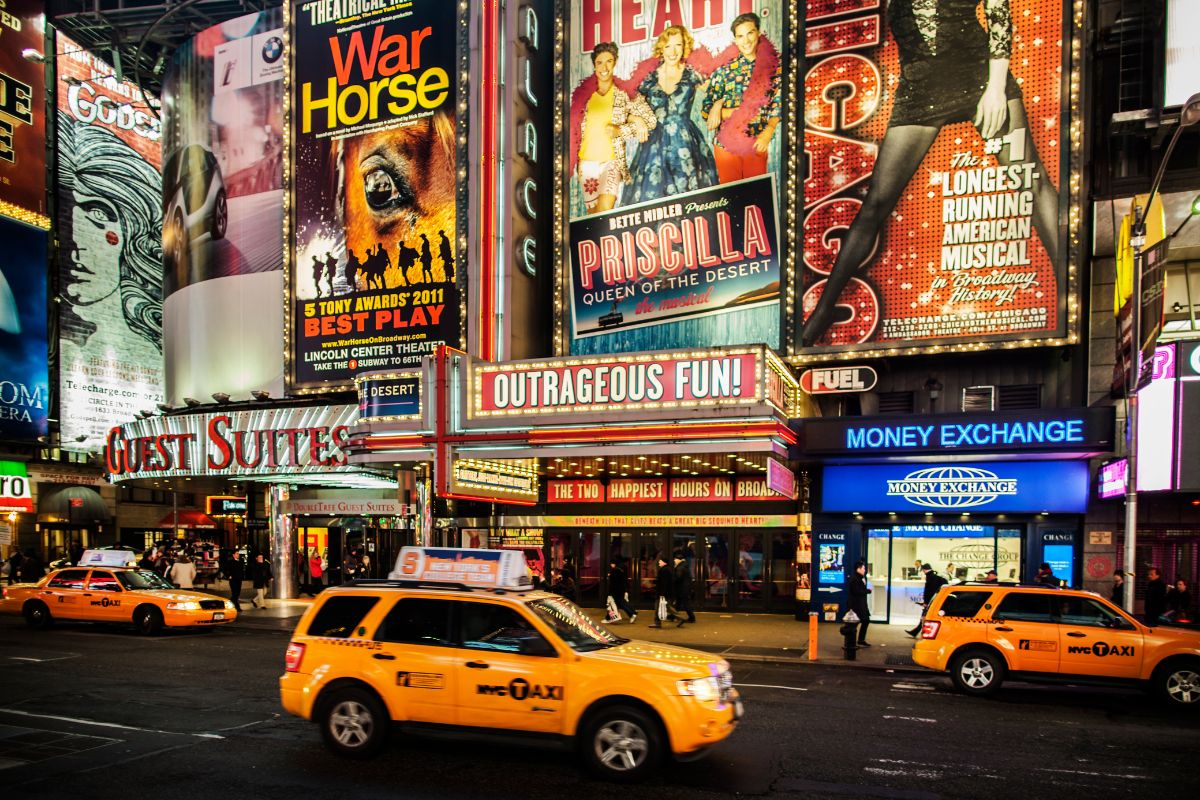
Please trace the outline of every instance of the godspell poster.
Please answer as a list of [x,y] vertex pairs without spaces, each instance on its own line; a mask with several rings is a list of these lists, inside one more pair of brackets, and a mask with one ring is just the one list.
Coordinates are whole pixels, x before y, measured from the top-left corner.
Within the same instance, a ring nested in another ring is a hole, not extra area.
[[0,250],[0,438],[14,440],[31,440],[46,434],[48,410],[48,355],[46,297],[46,268],[48,235],[45,231],[14,221],[0,218],[0,240],[5,244]]
[[572,312],[571,353],[584,354],[750,343],[779,344],[781,275],[778,230],[784,5],[772,0],[717,0],[707,3],[682,3],[671,0],[572,0],[568,55],[570,295]]
[[1050,339],[1065,336],[1068,285],[1063,223],[1063,166],[1069,145],[1063,121],[1064,53],[1063,0],[943,0],[935,4],[909,0],[868,3],[812,0],[807,4],[805,106],[805,151],[802,324],[797,325],[799,352],[809,355],[890,351],[985,341]]
[[324,1],[299,4],[293,12],[294,79],[292,101],[295,170],[293,185],[294,242],[289,279],[291,305],[288,323],[292,387],[301,391],[346,386],[358,371],[413,365],[441,344],[460,346],[462,335],[459,293],[461,264],[456,261],[456,202],[457,4],[436,0],[419,0],[405,5],[365,2],[349,6]]
[[60,300],[58,304],[60,431],[64,448],[100,451],[108,430],[163,402],[162,315],[162,222],[161,127],[135,83],[117,81],[111,66],[59,33],[57,144]]

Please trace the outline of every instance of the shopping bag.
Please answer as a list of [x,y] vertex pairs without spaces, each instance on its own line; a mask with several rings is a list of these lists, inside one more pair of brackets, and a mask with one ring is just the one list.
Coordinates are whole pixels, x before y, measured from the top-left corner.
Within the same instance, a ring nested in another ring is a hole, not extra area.
[[621,618],[616,602],[612,595],[608,595],[606,601],[606,606],[607,612],[606,621],[610,622],[619,621]]
[[667,608],[668,604],[665,596],[661,596],[658,598],[657,613],[657,618],[660,622],[666,620],[668,615],[668,610]]

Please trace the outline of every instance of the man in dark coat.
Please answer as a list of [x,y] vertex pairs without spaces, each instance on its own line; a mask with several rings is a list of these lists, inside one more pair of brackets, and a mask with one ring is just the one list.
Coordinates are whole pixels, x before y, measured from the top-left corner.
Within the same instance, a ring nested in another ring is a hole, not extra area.
[[[615,558],[610,561],[610,569],[608,577],[608,591],[619,611],[624,611],[629,617],[629,622],[632,623],[636,621],[637,612],[630,604],[628,600],[628,578],[620,560]],[[619,615],[615,621],[619,621]]]
[[8,558],[9,568],[8,579],[7,581],[10,586],[17,581],[23,556],[19,548],[14,547]]
[[269,563],[265,559],[263,553],[257,553],[249,569],[252,585],[255,590],[255,596],[252,600],[252,605],[256,608],[261,606],[264,610],[268,607],[266,595],[267,587],[273,579],[273,572]]
[[922,603],[923,609],[921,617],[916,627],[905,631],[909,636],[915,638],[921,630],[921,621],[924,617],[925,611],[942,586],[946,585],[948,581],[936,573],[928,562],[921,565],[925,578],[925,584]]
[[682,552],[676,552],[673,557],[674,563],[674,575],[675,607],[678,614],[687,613],[687,620],[680,619],[676,627],[682,627],[686,622],[695,623],[696,619],[692,606],[693,580],[691,572]]
[[33,549],[26,549],[24,558],[21,562],[19,575],[21,582],[30,583],[36,582],[42,579],[46,574],[44,566],[41,560]]
[[241,612],[240,599],[241,589],[245,574],[245,566],[241,559],[237,550],[229,552],[222,566],[222,570],[228,580],[230,589],[230,599],[237,610]]
[[[665,604],[669,604],[674,596],[674,576],[673,571],[664,558],[660,556],[657,560],[658,568],[655,584],[656,603],[654,621],[650,627],[662,628],[662,617],[659,612]],[[669,609],[664,613],[669,614]]]
[[1167,587],[1157,568],[1151,567],[1148,571],[1148,581],[1145,592],[1144,618],[1147,625],[1154,626],[1160,624],[1159,617],[1167,611]]
[[866,583],[866,564],[862,560],[855,564],[854,573],[850,576],[849,589],[849,610],[854,612],[860,621],[857,639],[858,647],[868,647],[872,646],[865,640],[870,619],[867,597],[871,592]]

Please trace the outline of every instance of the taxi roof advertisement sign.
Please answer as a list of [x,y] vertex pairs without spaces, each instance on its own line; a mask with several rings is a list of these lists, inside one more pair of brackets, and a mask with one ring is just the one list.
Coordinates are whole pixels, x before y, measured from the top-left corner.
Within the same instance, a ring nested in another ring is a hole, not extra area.
[[[1078,233],[1066,209],[1080,197],[1067,177],[1069,163],[1079,159],[1079,138],[1071,133],[1077,65],[1071,62],[1072,29],[1064,0],[1001,0],[994,2],[888,3],[846,3],[835,0],[808,0],[803,150],[811,167],[803,185],[804,245],[795,352],[805,359],[922,352],[932,345],[964,350],[984,341],[1023,346],[1069,342],[1077,335],[1073,242]],[[1002,73],[990,69],[998,62],[1009,66]]]
[[395,580],[460,584],[475,588],[529,588],[531,584],[524,555],[519,550],[494,550],[480,549],[403,547],[389,578]]

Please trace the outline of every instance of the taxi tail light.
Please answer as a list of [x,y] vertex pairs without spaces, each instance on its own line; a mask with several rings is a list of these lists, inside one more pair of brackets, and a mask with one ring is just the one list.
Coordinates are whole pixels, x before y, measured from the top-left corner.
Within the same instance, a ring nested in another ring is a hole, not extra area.
[[935,639],[939,631],[941,623],[935,620],[929,620],[922,623],[920,638],[925,639]]
[[306,645],[292,642],[288,645],[285,656],[285,670],[288,672],[298,672],[305,652]]

